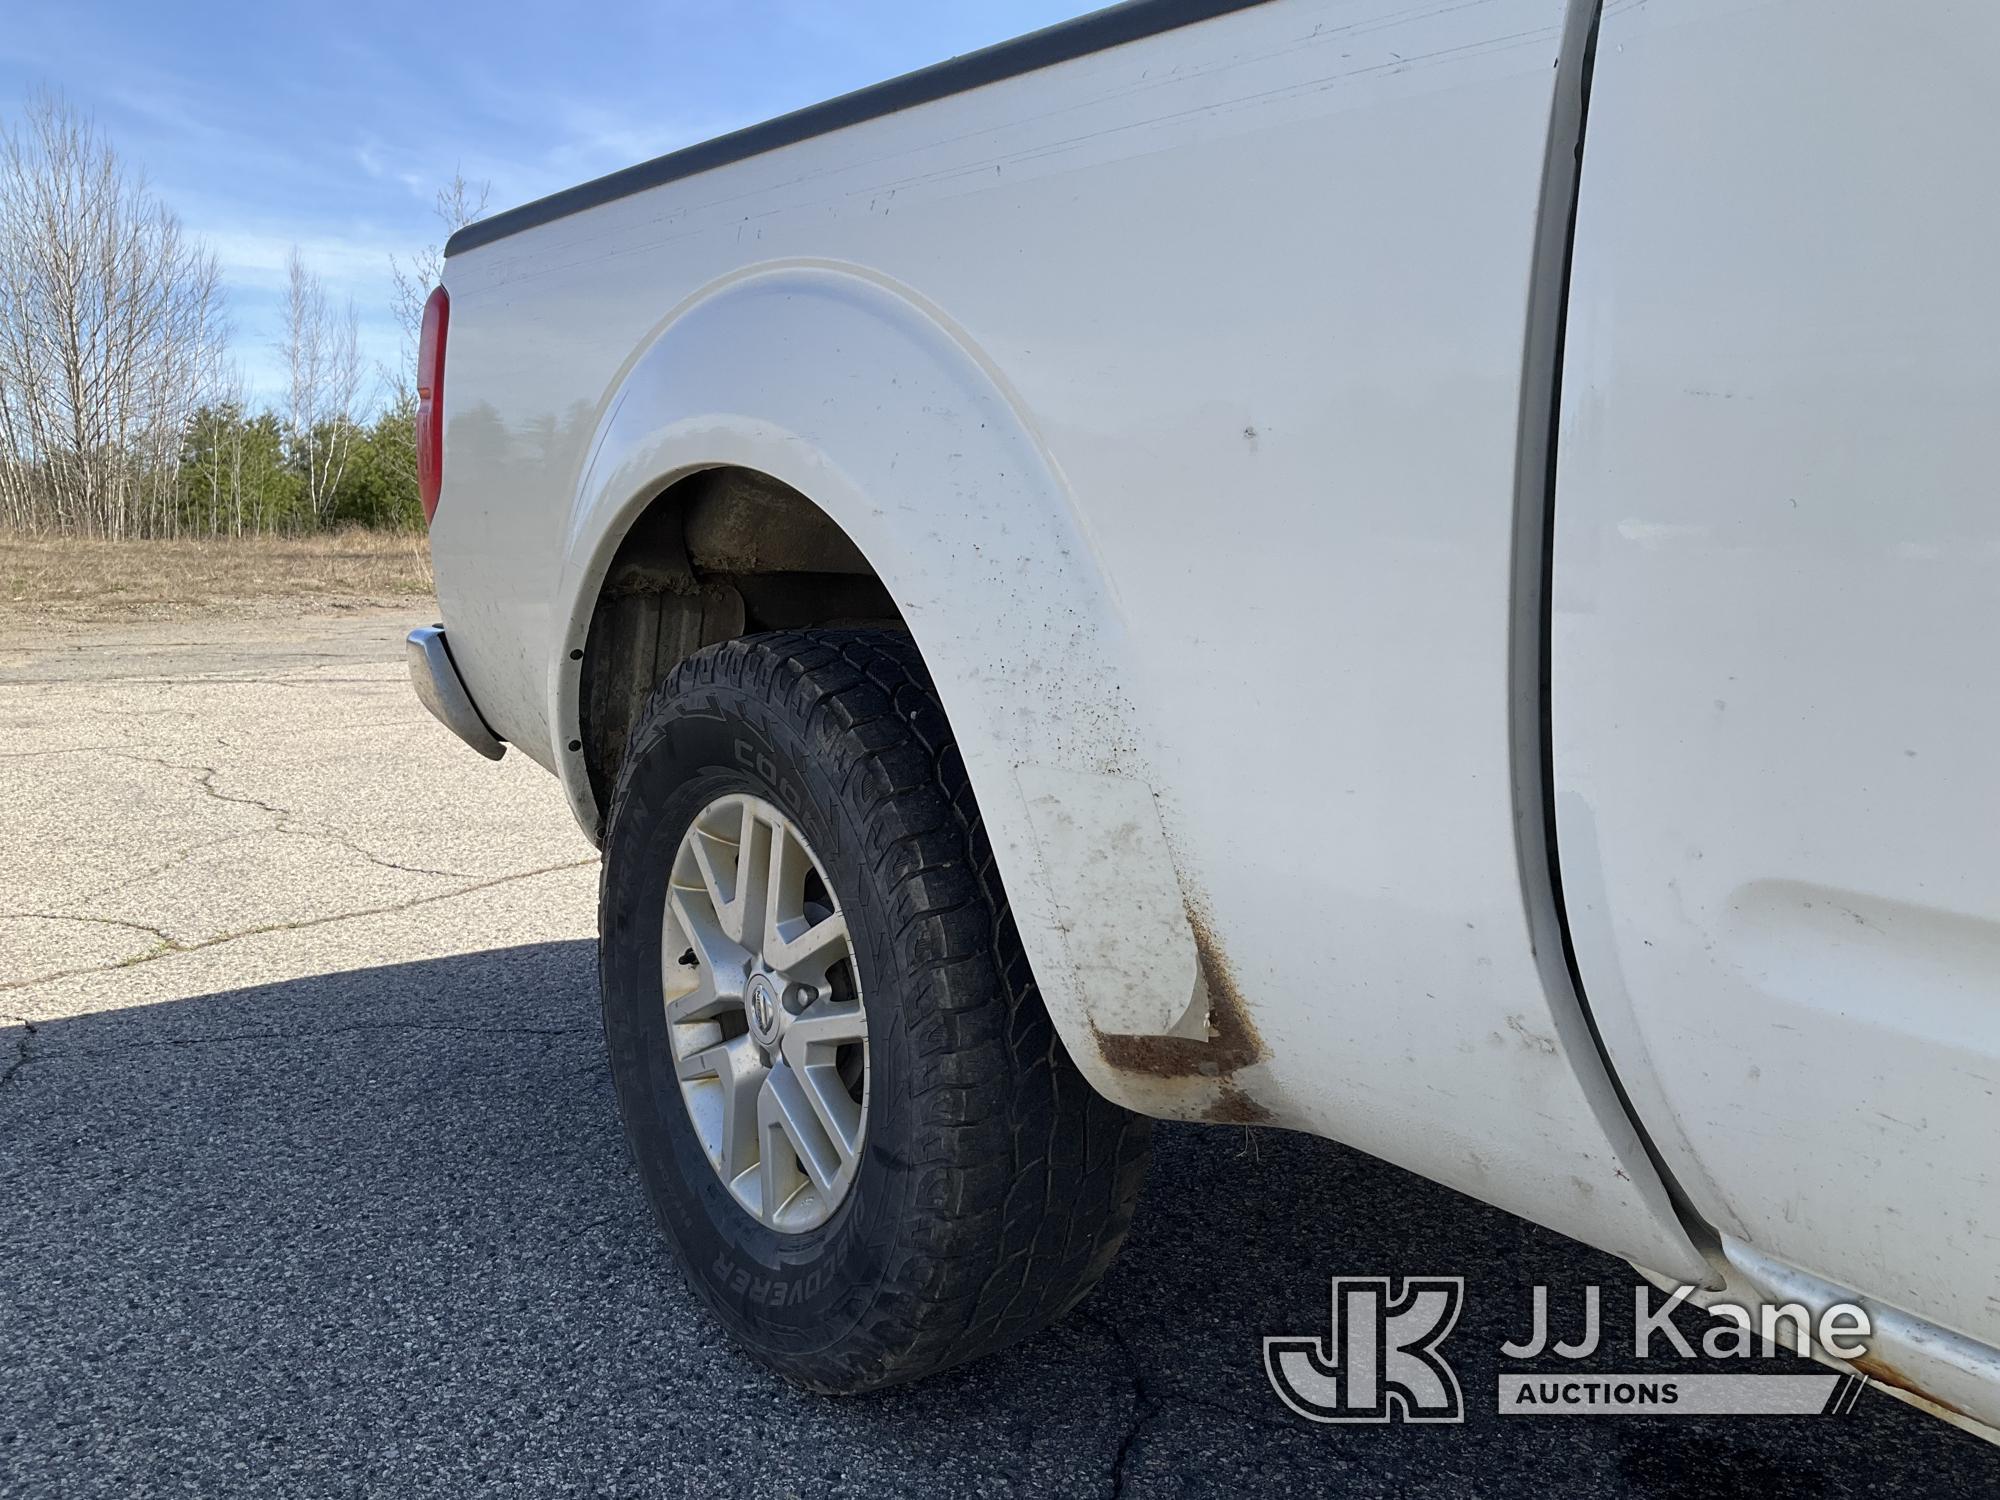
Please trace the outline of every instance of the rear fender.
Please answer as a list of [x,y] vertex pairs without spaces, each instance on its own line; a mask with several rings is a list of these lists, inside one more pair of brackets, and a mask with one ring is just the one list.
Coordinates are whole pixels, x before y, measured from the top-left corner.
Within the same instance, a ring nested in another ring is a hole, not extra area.
[[911,292],[844,264],[789,262],[752,268],[708,287],[673,310],[623,370],[568,519],[561,587],[564,625],[549,672],[561,779],[579,821],[595,836],[600,818],[580,747],[581,659],[598,593],[620,541],[654,497],[685,475],[726,464],[762,472],[807,496],[841,526],[889,590],[936,680],[976,794],[1018,926],[1050,1012],[1078,1064],[1107,1096],[1152,1114],[1269,1119],[1246,1074],[1257,1056],[1254,1027],[1231,1007],[1224,978],[1204,959],[1189,912],[1200,904],[1171,855],[1147,765],[1148,734],[1131,699],[1125,621],[1075,505],[1019,402],[966,334]]

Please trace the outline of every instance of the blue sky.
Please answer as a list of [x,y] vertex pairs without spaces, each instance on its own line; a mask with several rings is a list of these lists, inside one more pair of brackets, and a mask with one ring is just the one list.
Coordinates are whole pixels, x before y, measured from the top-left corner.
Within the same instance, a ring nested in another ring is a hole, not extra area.
[[1091,0],[676,0],[580,5],[355,0],[213,4],[213,0],[0,0],[0,111],[10,122],[33,89],[50,87],[87,112],[220,259],[235,330],[235,354],[253,401],[276,397],[278,316],[288,250],[296,242],[336,299],[354,299],[370,364],[394,364],[400,337],[391,312],[390,260],[440,239],[430,200],[455,169],[490,184],[493,211],[681,146],[1097,7]]

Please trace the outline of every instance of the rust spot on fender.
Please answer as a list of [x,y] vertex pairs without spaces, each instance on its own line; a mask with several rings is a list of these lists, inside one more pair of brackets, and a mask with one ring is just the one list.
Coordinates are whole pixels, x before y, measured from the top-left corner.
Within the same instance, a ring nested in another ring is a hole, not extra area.
[[1199,1117],[1221,1123],[1255,1124],[1270,1119],[1270,1111],[1243,1091],[1230,1076],[1261,1059],[1265,1051],[1227,965],[1205,922],[1191,909],[1187,913],[1196,946],[1198,964],[1207,999],[1208,1036],[1205,1040],[1176,1035],[1094,1032],[1094,1039],[1105,1062],[1116,1070],[1164,1080],[1188,1080],[1214,1083],[1214,1094],[1201,1108]]
[[1935,1407],[1972,1421],[1980,1420],[1956,1404],[1924,1388],[1898,1369],[1872,1354],[1865,1354],[1845,1362],[1858,1373],[1873,1382],[1908,1393]]
[[1220,1087],[1216,1097],[1202,1112],[1202,1119],[1213,1123],[1252,1125],[1267,1123],[1271,1118],[1270,1110],[1244,1092],[1232,1082],[1225,1081]]

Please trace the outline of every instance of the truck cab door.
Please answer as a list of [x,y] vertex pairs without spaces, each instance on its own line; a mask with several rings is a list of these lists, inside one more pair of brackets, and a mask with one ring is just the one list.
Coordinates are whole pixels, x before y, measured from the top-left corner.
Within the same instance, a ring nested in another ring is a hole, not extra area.
[[1583,990],[1641,1122],[1696,1211],[1754,1250],[1990,1344],[2000,1344],[2000,274],[2000,7],[1894,7],[1856,0],[1698,0],[1670,7],[1607,7],[1597,50],[1575,238],[1556,481],[1551,683],[1557,836],[1568,922]]

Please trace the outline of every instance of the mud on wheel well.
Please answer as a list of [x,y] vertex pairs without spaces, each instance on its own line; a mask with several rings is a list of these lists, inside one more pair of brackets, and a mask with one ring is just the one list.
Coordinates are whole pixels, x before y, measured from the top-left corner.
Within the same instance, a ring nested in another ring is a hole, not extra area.
[[653,687],[682,659],[705,646],[762,630],[834,625],[906,628],[889,592],[839,526],[803,494],[767,476],[740,468],[719,468],[690,476],[667,489],[647,506],[622,541],[602,584],[583,651],[579,699],[583,753],[596,805],[606,808],[633,721]]

